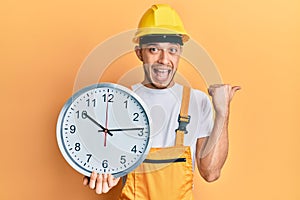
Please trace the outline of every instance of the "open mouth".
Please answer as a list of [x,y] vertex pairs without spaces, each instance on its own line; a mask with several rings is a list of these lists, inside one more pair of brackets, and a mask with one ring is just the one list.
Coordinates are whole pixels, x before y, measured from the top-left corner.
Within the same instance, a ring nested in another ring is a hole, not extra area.
[[154,68],[153,71],[155,76],[157,80],[161,81],[166,80],[168,79],[170,72],[171,74],[171,69],[164,69]]

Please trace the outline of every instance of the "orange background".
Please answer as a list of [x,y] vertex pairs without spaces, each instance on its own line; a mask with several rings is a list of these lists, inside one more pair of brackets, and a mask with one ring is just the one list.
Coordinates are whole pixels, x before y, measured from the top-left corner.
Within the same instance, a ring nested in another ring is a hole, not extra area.
[[[221,199],[240,200],[266,199],[271,200],[300,200],[300,181],[299,140],[300,86],[299,82],[300,72],[300,4],[298,0],[261,0],[243,1],[238,0],[218,1],[199,1],[165,0],[179,12],[190,35],[206,49],[218,67],[224,82],[241,85],[243,89],[236,96],[231,106],[230,127],[230,150],[228,159],[223,169],[221,178],[215,183],[205,183],[196,172],[195,185],[195,197],[204,200],[217,200]],[[71,96],[76,75],[82,62],[93,48],[111,36],[130,29],[134,29],[144,11],[154,3],[163,2],[146,0],[108,1],[93,0],[81,1],[74,0],[26,1],[7,0],[0,3],[0,64],[1,70],[0,87],[1,95],[0,196],[0,200],[65,199],[111,199],[120,187],[114,189],[114,193],[100,197],[82,185],[82,177],[67,164],[60,153],[56,143],[55,127],[58,114],[65,101]],[[137,61],[133,54],[130,60],[135,65]]]

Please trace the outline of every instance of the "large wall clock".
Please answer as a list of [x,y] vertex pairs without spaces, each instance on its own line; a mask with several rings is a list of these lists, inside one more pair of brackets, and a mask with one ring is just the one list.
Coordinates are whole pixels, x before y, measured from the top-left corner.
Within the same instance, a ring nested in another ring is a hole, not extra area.
[[76,170],[84,175],[89,176],[93,170],[99,173],[109,173],[117,177],[123,176],[136,168],[145,158],[150,148],[150,120],[148,111],[146,106],[140,98],[132,91],[120,85],[111,83],[100,83],[83,88],[76,93],[66,102],[61,111],[58,118],[56,134],[59,148],[66,161]]

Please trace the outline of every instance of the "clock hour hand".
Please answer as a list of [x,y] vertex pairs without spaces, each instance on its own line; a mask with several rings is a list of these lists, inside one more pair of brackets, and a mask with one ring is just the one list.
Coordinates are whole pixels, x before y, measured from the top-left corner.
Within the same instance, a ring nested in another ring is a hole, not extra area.
[[109,130],[104,127],[94,119],[86,113],[83,113],[85,116],[86,117],[91,121],[101,128],[103,130],[101,131],[107,132],[110,136],[114,136],[113,135]]
[[[137,130],[142,130],[145,128],[124,128],[122,129],[108,129],[108,131],[124,131]],[[106,130],[98,130],[98,132],[103,132]]]

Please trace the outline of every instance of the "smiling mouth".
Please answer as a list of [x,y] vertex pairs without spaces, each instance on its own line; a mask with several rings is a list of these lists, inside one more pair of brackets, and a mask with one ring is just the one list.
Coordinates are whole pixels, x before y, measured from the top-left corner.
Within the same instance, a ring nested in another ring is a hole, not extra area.
[[153,69],[154,74],[158,77],[161,78],[167,78],[171,71],[170,69]]

